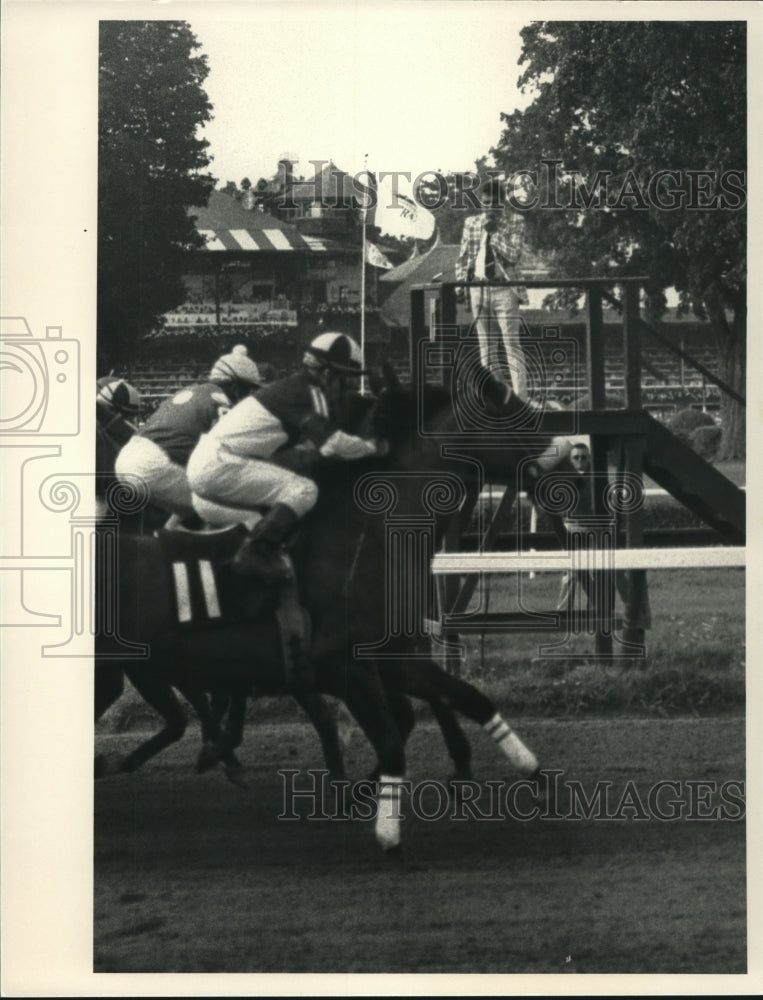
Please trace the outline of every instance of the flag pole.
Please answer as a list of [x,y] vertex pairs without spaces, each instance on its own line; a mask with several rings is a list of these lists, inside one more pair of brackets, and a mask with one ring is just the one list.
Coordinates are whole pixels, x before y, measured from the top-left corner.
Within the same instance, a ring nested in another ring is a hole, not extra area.
[[[364,372],[366,359],[365,344],[365,313],[366,291],[366,228],[368,209],[366,202],[362,210],[362,239],[361,262],[360,342],[362,365]],[[366,388],[366,378],[364,373],[361,377],[360,394],[365,396]],[[367,180],[367,153],[364,158],[364,172]]]

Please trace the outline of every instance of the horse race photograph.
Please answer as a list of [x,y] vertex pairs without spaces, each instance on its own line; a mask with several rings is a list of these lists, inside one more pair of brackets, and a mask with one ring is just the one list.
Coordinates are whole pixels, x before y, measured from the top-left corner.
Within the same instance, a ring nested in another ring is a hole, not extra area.
[[748,413],[755,443],[761,413],[753,336],[748,408],[748,143],[761,134],[754,92],[762,21],[757,4],[398,2],[58,5],[55,16],[6,0],[4,116],[19,139],[3,141],[5,198],[2,330],[3,584],[3,757],[10,791],[3,811],[5,995],[29,995],[632,994],[758,993],[760,985],[758,846],[747,824],[757,815],[758,711],[756,579],[747,587],[748,490],[758,489],[758,461],[747,467]]

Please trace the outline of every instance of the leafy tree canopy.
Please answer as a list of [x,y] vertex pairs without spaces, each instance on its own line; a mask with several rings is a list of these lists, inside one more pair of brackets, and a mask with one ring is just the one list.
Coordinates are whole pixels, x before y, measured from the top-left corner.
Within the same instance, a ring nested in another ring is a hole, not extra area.
[[[675,286],[683,305],[711,318],[722,351],[723,375],[735,389],[744,389],[746,317],[746,22],[654,22],[537,22],[523,29],[520,87],[534,98],[525,110],[503,115],[504,130],[492,156],[507,174],[526,170],[533,174],[535,208],[527,212],[528,228],[538,247],[552,254],[559,272],[574,276],[614,273],[648,275],[652,310],[664,305],[664,290]],[[740,410],[729,402],[724,408],[724,431],[737,442],[728,448],[738,452],[743,429]]]
[[195,54],[199,45],[186,22],[164,21],[101,21],[99,72],[98,301],[98,359],[103,366],[130,360],[140,339],[159,323],[162,314],[182,302],[186,294],[181,280],[188,251],[204,246],[186,209],[205,204],[216,181],[203,170],[209,165],[208,142],[198,136],[198,129],[211,119],[211,106],[202,85],[208,73],[206,57]]

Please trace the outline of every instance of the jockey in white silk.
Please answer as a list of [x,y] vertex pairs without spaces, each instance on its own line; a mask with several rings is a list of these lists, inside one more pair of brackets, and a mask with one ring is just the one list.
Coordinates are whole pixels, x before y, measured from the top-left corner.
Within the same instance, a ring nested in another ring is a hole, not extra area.
[[[316,504],[319,490],[311,478],[275,464],[274,455],[280,448],[297,446],[330,458],[354,460],[377,454],[379,443],[343,432],[338,425],[336,407],[344,391],[347,376],[357,377],[362,369],[360,347],[344,333],[322,333],[307,348],[299,372],[273,382],[239,403],[201,438],[188,464],[188,477],[197,513],[210,523],[244,523],[252,532],[233,561],[238,572],[256,574],[273,583],[284,578],[285,571],[277,553],[303,516]],[[260,510],[268,511],[260,521]]]
[[177,516],[170,521],[195,515],[186,473],[187,462],[201,435],[205,433],[243,397],[262,384],[260,372],[244,346],[239,345],[230,353],[219,358],[212,367],[207,382],[181,389],[162,403],[141,429],[120,452],[115,464],[116,476],[139,476],[146,482],[152,504]]

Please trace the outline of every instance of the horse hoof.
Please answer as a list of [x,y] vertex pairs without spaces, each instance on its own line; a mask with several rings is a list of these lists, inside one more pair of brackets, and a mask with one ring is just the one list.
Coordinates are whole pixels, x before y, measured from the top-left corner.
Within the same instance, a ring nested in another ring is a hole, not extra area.
[[196,765],[196,772],[200,774],[204,773],[217,765],[221,759],[221,751],[220,747],[210,741],[206,741],[203,745],[198,757]]
[[226,765],[225,771],[227,779],[232,783],[243,790],[249,790],[249,786],[245,778],[245,774],[243,766],[239,765]]
[[547,805],[547,784],[541,771],[540,766],[529,776],[528,780],[534,784],[537,790],[532,796],[534,805],[542,809]]
[[393,863],[401,863],[403,860],[403,853],[402,846],[400,843],[385,849],[383,853],[384,858],[387,859]]

